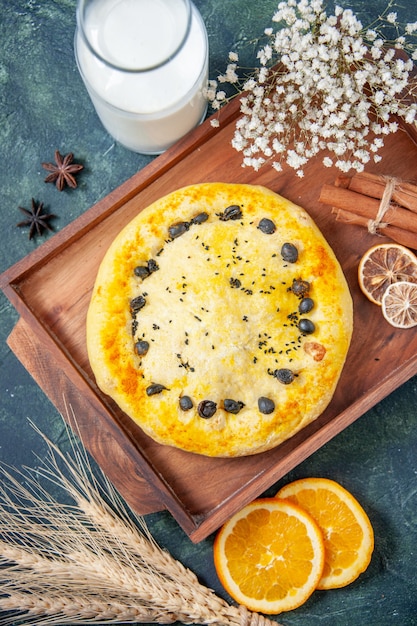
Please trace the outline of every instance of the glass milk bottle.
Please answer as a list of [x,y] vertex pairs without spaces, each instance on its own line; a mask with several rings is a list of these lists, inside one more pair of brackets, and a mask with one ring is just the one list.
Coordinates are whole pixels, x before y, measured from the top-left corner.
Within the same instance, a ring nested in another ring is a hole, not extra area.
[[200,14],[190,0],[79,0],[77,8],[77,27],[75,37],[75,54],[79,70],[101,122],[112,137],[128,149],[145,154],[158,154],[164,151],[204,119],[208,107],[204,92],[207,83],[208,65],[208,45],[206,29]]

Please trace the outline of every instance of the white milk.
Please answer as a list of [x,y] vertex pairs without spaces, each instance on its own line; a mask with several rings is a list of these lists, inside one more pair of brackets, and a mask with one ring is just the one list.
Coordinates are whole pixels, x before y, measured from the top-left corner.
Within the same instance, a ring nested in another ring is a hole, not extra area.
[[203,21],[195,6],[191,4],[191,19],[182,0],[99,0],[90,3],[83,17],[84,38],[79,25],[75,39],[75,49],[78,66],[97,112],[105,128],[116,140],[133,151],[150,154],[161,153],[203,120],[208,105],[202,90],[207,84],[208,61],[207,35]]

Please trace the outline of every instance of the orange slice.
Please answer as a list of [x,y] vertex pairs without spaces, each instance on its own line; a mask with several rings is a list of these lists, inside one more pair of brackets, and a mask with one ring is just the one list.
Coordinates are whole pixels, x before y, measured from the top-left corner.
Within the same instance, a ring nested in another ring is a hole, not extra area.
[[315,589],[322,575],[324,563],[324,546],[321,532],[314,520],[304,510],[292,503],[274,498],[264,498],[253,501],[232,517],[219,531],[214,541],[214,562],[219,579],[226,590],[235,601],[253,611],[269,614],[276,614],[296,608],[306,601]]
[[386,243],[384,244],[378,244],[369,249],[363,256],[360,261],[358,269],[358,276],[359,286],[368,299],[376,304],[381,305],[383,295],[390,284],[401,281],[405,281],[417,283],[417,258],[407,247],[394,243]]
[[403,329],[412,327],[417,325],[417,284],[403,281],[390,285],[385,292],[382,298],[382,312],[385,318],[392,326]]
[[325,550],[325,563],[322,577],[318,584],[317,589],[327,589],[343,587],[352,582],[367,568],[370,562],[374,546],[374,536],[372,527],[368,517],[362,507],[352,495],[340,485],[334,481],[322,478],[306,478],[291,483],[282,488],[277,494],[277,498],[283,498],[292,502],[303,508],[315,519],[323,534]]

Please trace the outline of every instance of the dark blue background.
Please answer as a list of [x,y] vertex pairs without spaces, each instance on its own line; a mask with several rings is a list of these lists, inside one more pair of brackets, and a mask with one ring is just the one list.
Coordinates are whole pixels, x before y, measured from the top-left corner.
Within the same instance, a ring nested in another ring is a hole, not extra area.
[[[152,158],[131,153],[114,143],[99,123],[77,71],[73,54],[73,39],[75,23],[75,0],[0,0],[0,272],[32,251],[42,240],[28,241],[27,230],[15,228],[21,217],[18,206],[29,207],[31,198],[44,202],[45,208],[57,215],[53,228],[58,231],[148,163]],[[417,541],[417,381],[414,377],[317,452],[274,487],[300,476],[326,476],[337,480],[356,495],[370,516],[375,532],[375,550],[370,567],[355,583],[345,589],[316,593],[302,608],[278,617],[283,625],[376,626],[410,626],[417,623],[416,545]],[[36,468],[38,461],[34,454],[43,455],[44,445],[29,424],[29,418],[53,440],[65,444],[62,422],[57,412],[7,347],[5,340],[19,317],[2,293],[0,299],[0,461],[19,467],[25,464]],[[207,25],[210,44],[210,74],[212,78],[224,70],[229,49],[237,49],[248,66],[253,65],[256,48],[253,41],[269,23],[277,4],[272,0],[195,0]],[[194,570],[203,582],[225,597],[212,566],[212,537],[194,546],[168,513],[147,516],[148,523],[155,537],[179,559]],[[54,186],[44,184],[45,173],[39,163],[52,160],[55,148],[64,153],[72,151],[85,168],[80,176],[78,189],[58,193]],[[343,0],[340,5],[354,9],[366,25],[385,9],[385,0]],[[417,16],[416,0],[403,0],[404,7],[399,12],[404,21],[415,21]]]

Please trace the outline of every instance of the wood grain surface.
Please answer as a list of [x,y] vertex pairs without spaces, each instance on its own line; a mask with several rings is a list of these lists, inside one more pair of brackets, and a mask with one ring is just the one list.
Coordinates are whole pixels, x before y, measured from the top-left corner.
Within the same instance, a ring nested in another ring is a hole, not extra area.
[[[289,168],[278,174],[268,166],[257,173],[241,166],[240,156],[230,145],[239,111],[237,99],[220,113],[220,129],[213,130],[209,120],[123,184],[60,232],[0,276],[0,286],[21,316],[8,341],[12,350],[70,424],[73,414],[86,447],[131,506],[140,514],[168,509],[194,543],[204,539],[245,504],[257,496],[417,372],[417,332],[395,329],[385,322],[379,308],[365,299],[357,285],[357,268],[360,257],[377,240],[363,228],[335,222],[329,207],[318,202],[322,184],[332,184],[339,172],[322,166],[321,158],[308,163],[302,180]],[[354,335],[345,368],[330,406],[316,421],[274,450],[250,457],[234,459],[210,459],[157,444],[151,440],[96,387],[86,352],[85,331],[86,312],[99,264],[115,235],[140,211],[158,198],[182,186],[196,183],[216,181],[261,184],[306,208],[333,248],[344,270],[354,300]],[[394,176],[415,183],[417,168],[417,150],[413,133],[402,130],[387,139],[380,164],[368,167],[367,171]]]

